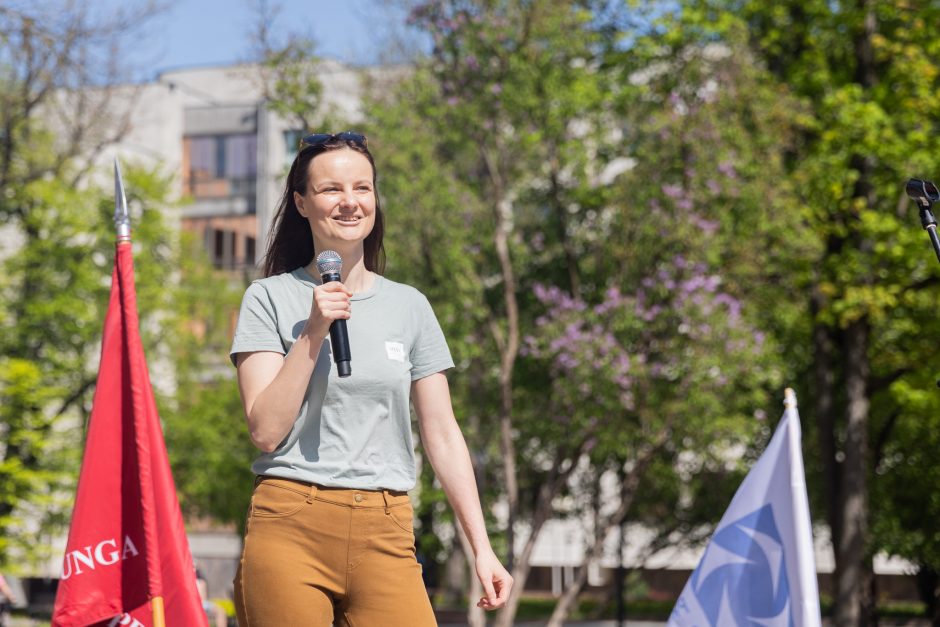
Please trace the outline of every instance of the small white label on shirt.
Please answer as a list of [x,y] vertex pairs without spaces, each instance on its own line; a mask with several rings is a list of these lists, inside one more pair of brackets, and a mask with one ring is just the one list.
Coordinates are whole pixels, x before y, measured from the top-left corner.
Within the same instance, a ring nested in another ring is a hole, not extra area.
[[386,341],[385,344],[388,359],[400,362],[404,362],[405,359],[404,348],[403,344],[399,342],[394,342]]

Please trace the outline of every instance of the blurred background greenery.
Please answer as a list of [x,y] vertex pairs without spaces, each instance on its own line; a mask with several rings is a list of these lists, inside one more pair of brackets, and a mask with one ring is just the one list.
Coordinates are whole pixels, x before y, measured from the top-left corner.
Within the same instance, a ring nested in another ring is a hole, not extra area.
[[[879,552],[913,563],[926,616],[940,626],[940,472],[933,459],[940,448],[939,268],[902,187],[908,176],[936,177],[940,160],[934,137],[940,123],[940,45],[934,35],[940,4],[913,0],[834,2],[827,0],[680,0],[676,2],[505,0],[437,0],[409,4],[404,26],[432,43],[364,85],[362,115],[354,120],[320,106],[330,76],[318,74],[313,42],[300,36],[262,38],[255,61],[270,72],[266,106],[301,129],[359,128],[369,136],[387,220],[387,276],[419,287],[434,305],[458,367],[448,374],[458,415],[470,447],[494,542],[523,591],[537,534],[550,519],[592,519],[584,554],[598,558],[608,529],[638,523],[655,533],[651,546],[699,545],[722,514],[743,475],[771,436],[786,385],[796,388],[800,400],[811,507],[818,529],[829,529],[836,565],[831,589],[836,625],[875,624],[879,594],[871,563]],[[62,93],[103,92],[121,78],[87,64],[110,59],[96,38],[133,34],[88,28],[77,2],[58,23],[40,23],[28,9],[0,5],[0,219],[3,225],[0,319],[0,568],[23,570],[47,558],[67,522],[94,385],[112,254],[111,189],[94,184],[88,156],[112,140],[88,107],[56,107]],[[250,492],[252,451],[227,353],[234,314],[251,271],[235,275],[214,269],[201,244],[165,221],[162,209],[180,201],[173,172],[130,166],[126,172],[134,225],[139,308],[149,357],[162,364],[155,383],[180,499],[187,517],[241,528]],[[432,471],[422,464],[416,540],[442,604],[461,606],[466,589],[465,550]],[[589,576],[584,567],[550,608],[554,621],[576,612]],[[497,624],[511,625],[522,597],[515,595]],[[142,24],[160,9],[145,4],[136,16]],[[612,506],[602,477],[617,478]]]

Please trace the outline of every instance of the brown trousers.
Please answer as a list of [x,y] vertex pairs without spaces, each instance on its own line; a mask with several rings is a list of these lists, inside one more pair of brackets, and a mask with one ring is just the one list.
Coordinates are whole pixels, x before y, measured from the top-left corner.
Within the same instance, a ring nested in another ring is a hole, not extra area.
[[414,627],[437,626],[421,574],[421,566],[416,562],[412,507],[407,493],[328,488],[285,479],[259,477],[252,497],[242,557],[234,583],[237,618],[240,627],[376,627]]

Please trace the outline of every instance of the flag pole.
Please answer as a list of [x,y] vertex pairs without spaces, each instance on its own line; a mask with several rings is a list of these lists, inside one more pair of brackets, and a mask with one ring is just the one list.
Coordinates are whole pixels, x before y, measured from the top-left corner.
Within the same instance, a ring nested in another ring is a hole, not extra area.
[[[797,551],[803,555],[815,555],[811,518],[805,482],[805,472],[802,457],[801,444],[802,440],[800,419],[797,410],[798,406],[796,394],[792,388],[786,388],[784,404],[787,412],[792,412],[789,418],[788,428],[790,436],[788,440],[791,476],[790,485],[795,518],[799,521],[809,521],[808,524],[796,524],[794,530]],[[793,610],[801,616],[801,625],[814,625],[820,622],[820,611],[815,560],[803,560],[799,562],[797,579],[802,606]]]
[[[116,246],[131,245],[131,229],[126,197],[120,166],[116,157],[114,163],[115,189],[115,210],[114,219],[116,234]],[[154,596],[150,599],[152,611],[153,627],[165,627],[165,620],[164,601],[162,596]]]
[[120,166],[116,157],[114,163],[115,189],[115,209],[114,220],[116,231],[116,243],[131,242],[131,234],[130,221]]
[[165,627],[165,619],[163,598],[160,596],[156,596],[151,599],[153,622],[154,627]]

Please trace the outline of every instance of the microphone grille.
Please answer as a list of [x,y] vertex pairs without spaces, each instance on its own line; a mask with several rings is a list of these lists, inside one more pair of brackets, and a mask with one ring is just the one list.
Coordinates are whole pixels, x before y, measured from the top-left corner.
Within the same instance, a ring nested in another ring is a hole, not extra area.
[[326,274],[341,273],[342,265],[342,260],[340,256],[337,252],[330,250],[325,250],[317,255],[316,260],[317,270],[321,276]]

